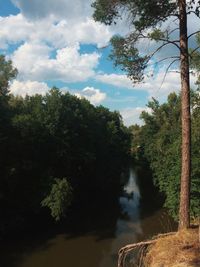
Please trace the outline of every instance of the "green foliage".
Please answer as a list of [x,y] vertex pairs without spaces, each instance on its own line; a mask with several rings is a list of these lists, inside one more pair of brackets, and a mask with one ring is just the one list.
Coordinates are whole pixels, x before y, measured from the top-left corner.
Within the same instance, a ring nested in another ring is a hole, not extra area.
[[12,63],[9,59],[8,62],[3,55],[0,55],[0,97],[5,96],[8,94],[8,90],[9,82],[16,77],[17,73],[17,71],[14,67],[13,69]]
[[[151,113],[147,112],[143,112],[141,116],[145,124],[141,128],[139,134],[140,145],[145,157],[149,161],[154,177],[154,182],[164,194],[166,196],[165,205],[176,220],[178,216],[179,203],[180,185],[181,163],[181,138],[180,105],[180,96],[177,96],[174,92],[168,96],[167,102],[163,104],[159,104],[159,102],[154,99],[147,104],[151,109]],[[192,167],[191,200],[191,216],[196,216],[200,215],[200,173],[199,169],[200,159],[200,141],[199,137],[200,121],[200,102],[199,91],[191,92],[192,96],[191,98],[192,106]]]
[[1,113],[0,120],[0,139],[1,137],[1,133],[5,131],[5,129],[2,129],[2,126],[6,124],[7,124],[8,118],[10,114],[8,105],[9,95],[9,89],[8,89],[10,81],[15,78],[17,74],[17,70],[12,67],[12,65],[11,61],[7,61],[3,55],[0,55],[0,115]]
[[[68,93],[65,94],[56,88],[52,88],[45,96],[38,95],[22,97],[18,97],[8,94],[0,104],[0,109],[2,112],[0,118],[0,142],[1,150],[0,165],[1,170],[0,185],[0,206],[2,219],[0,223],[0,230],[9,226],[11,222],[13,226],[29,217],[43,213],[44,209],[41,208],[41,204],[49,208],[53,217],[57,220],[61,218],[65,213],[69,205],[72,193],[70,188],[73,188],[73,203],[77,203],[86,197],[90,198],[92,193],[101,195],[107,191],[114,191],[120,183],[119,179],[116,179],[116,175],[110,175],[110,166],[118,166],[118,168],[114,168],[115,174],[120,171],[120,166],[129,158],[130,138],[130,134],[127,128],[123,124],[121,116],[118,112],[112,112],[102,106],[96,107],[92,105],[85,99],[80,99]],[[56,179],[52,184],[52,177],[70,177],[69,181],[62,179]]]
[[142,128],[138,125],[136,124],[131,126],[130,125],[129,129],[131,133],[132,137],[131,148],[131,155],[133,159],[137,161],[142,160],[142,156],[141,139],[141,130]]
[[128,75],[133,82],[139,82],[143,80],[143,71],[146,67],[148,62],[148,57],[144,57],[140,56],[138,50],[134,45],[132,42],[127,41],[127,39],[118,36],[114,36],[111,40],[111,42],[113,49],[110,56],[110,59],[114,61],[115,66],[120,66],[122,70],[127,71]]
[[12,65],[11,61],[7,61],[3,55],[0,55],[0,149],[1,153],[0,158],[0,167],[1,171],[0,182],[0,203],[6,192],[4,191],[3,186],[4,186],[3,182],[2,182],[5,175],[7,166],[7,162],[9,162],[9,158],[8,151],[10,143],[10,138],[12,135],[12,127],[10,123],[11,118],[12,114],[11,113],[11,109],[9,105],[9,84],[11,80],[15,77],[17,73],[16,69],[13,68]]
[[150,33],[148,35],[151,40],[159,41],[161,39],[165,38],[165,36],[164,32],[160,31],[162,30],[155,28],[157,29],[155,29]]
[[72,200],[72,189],[69,183],[66,178],[60,179],[55,178],[53,183],[51,189],[50,193],[42,200],[41,204],[43,207],[47,207],[51,210],[51,214],[53,218],[57,221],[61,219],[61,217],[65,216],[67,209],[70,205]]
[[91,6],[95,8],[94,19],[98,21],[103,22],[108,25],[110,25],[112,22],[114,17],[116,17],[120,16],[117,5],[118,3],[119,5],[120,1],[115,1],[115,3],[111,1],[104,0],[100,1],[95,1]]
[[200,127],[200,92],[198,89],[196,92],[192,94],[192,147],[191,151],[192,155],[192,173],[191,194],[191,212],[192,216],[195,216],[196,214],[200,214],[200,167],[199,169],[200,161],[200,133],[199,135]]
[[113,22],[116,22],[117,19],[123,15],[123,10],[126,10],[128,12],[132,22],[136,29],[140,31],[144,29],[149,27],[154,26],[159,22],[164,21],[168,18],[169,15],[174,14],[178,5],[169,0],[145,1],[147,0],[118,0],[112,1],[100,0],[96,0],[92,5],[95,10],[93,15],[95,20],[102,22],[109,25]]

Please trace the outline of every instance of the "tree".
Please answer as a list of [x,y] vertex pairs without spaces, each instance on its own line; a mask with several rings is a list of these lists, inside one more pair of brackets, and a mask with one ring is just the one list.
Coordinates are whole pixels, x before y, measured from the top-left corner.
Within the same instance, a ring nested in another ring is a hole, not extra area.
[[72,189],[68,182],[66,178],[60,179],[55,178],[50,192],[48,196],[46,196],[44,200],[41,203],[43,207],[47,207],[51,210],[51,214],[53,218],[57,221],[59,221],[60,220],[62,216],[64,216],[68,207],[69,206],[70,206],[72,198]]
[[[0,180],[0,208],[1,212],[0,233],[6,233],[11,230],[15,230],[25,225],[30,218],[35,217],[41,219],[40,214],[46,214],[45,210],[49,210],[54,219],[58,220],[65,216],[70,204],[74,207],[78,204],[86,202],[94,197],[98,198],[104,194],[104,199],[109,198],[112,192],[113,197],[121,188],[120,175],[122,167],[122,162],[126,162],[129,155],[130,137],[128,129],[123,124],[119,112],[112,112],[102,106],[96,107],[85,99],[80,99],[68,93],[64,93],[53,87],[47,94],[22,97],[11,95],[7,89],[4,95],[0,95],[0,147],[1,151],[0,164],[1,173]],[[72,213],[73,208],[69,208]]]
[[[152,171],[154,184],[158,187],[160,192],[164,193],[165,199],[164,207],[167,207],[171,215],[177,220],[178,218],[180,184],[181,152],[181,129],[180,125],[181,117],[180,119],[181,102],[180,95],[176,95],[175,93],[171,93],[165,103],[161,104],[154,99],[147,104],[151,108],[151,112],[142,112],[141,117],[144,121],[144,125],[141,128],[139,135],[139,143],[142,149],[142,155],[149,163]],[[192,138],[191,155],[192,159],[191,174],[191,178],[190,211],[191,217],[196,218],[200,215],[200,173],[199,169],[200,159],[200,149],[199,151],[200,143],[199,131],[200,121],[200,101],[199,92],[191,90],[191,104]]]
[[4,96],[8,95],[9,91],[8,86],[9,88],[9,82],[16,77],[17,73],[17,70],[12,66],[12,62],[9,60],[7,61],[3,55],[0,55],[0,96]]
[[14,67],[13,69],[12,63],[11,61],[7,61],[3,55],[0,55],[0,115],[1,113],[0,120],[0,130],[2,126],[6,122],[8,110],[8,102],[9,96],[8,98],[9,92],[9,84],[11,80],[15,78],[17,74],[17,71]]
[[17,70],[13,67],[11,61],[7,61],[3,55],[0,55],[0,146],[1,150],[0,161],[0,167],[2,175],[2,177],[5,170],[5,162],[8,155],[7,152],[7,148],[9,143],[8,139],[8,135],[11,135],[11,122],[10,124],[11,113],[8,101],[9,101],[9,84],[11,80],[15,78],[17,74]]
[[131,156],[132,156],[134,160],[140,160],[141,156],[141,145],[140,147],[141,141],[140,139],[141,135],[141,127],[139,125],[135,124],[129,127],[129,129],[132,135],[131,150]]
[[[182,149],[180,205],[179,214],[179,228],[188,228],[190,224],[189,208],[190,202],[190,183],[191,161],[191,134],[190,111],[190,97],[189,74],[189,62],[188,39],[198,33],[196,32],[188,36],[187,29],[187,16],[194,13],[198,18],[200,14],[200,2],[181,0],[174,1],[170,0],[113,0],[96,0],[93,4],[94,10],[94,19],[109,25],[113,23],[117,23],[118,19],[123,17],[123,13],[128,13],[128,17],[130,18],[133,30],[125,37],[117,36],[113,37],[111,41],[113,48],[111,56],[115,64],[121,66],[122,70],[126,71],[128,75],[134,83],[141,82],[144,78],[145,71],[149,64],[151,59],[162,49],[169,45],[175,46],[179,51],[180,56],[171,56],[172,61],[166,69],[166,73],[174,63],[180,60],[181,90],[181,101],[182,105],[181,109],[182,115]],[[149,54],[140,54],[137,46],[140,40],[155,40],[159,45],[154,51]],[[167,28],[162,30],[162,25],[168,20],[173,18],[179,21],[178,27],[171,29]],[[179,38],[173,39],[174,32],[179,31]],[[158,61],[158,63],[169,59],[169,56]]]

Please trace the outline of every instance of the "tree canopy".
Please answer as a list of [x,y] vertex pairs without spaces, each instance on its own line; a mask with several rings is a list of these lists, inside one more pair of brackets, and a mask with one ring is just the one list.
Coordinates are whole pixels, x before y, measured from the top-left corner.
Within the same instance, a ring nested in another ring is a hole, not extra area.
[[112,188],[112,194],[120,188],[119,172],[121,167],[129,156],[130,140],[130,134],[128,130],[123,124],[120,114],[116,111],[112,112],[103,106],[94,107],[87,99],[80,99],[68,93],[64,93],[54,87],[45,95],[38,95],[22,97],[9,94],[8,86],[11,79],[15,76],[16,72],[12,67],[11,62],[1,57],[0,73],[5,73],[2,79],[4,83],[0,89],[7,91],[6,96],[0,95],[1,122],[0,127],[0,145],[1,149],[0,162],[1,175],[0,180],[0,208],[1,212],[0,233],[4,232],[6,228],[18,227],[27,217],[39,214],[46,214],[46,209],[57,220],[65,216],[70,204],[79,203],[93,195],[109,195]]
[[[133,156],[142,160],[146,159],[148,161],[153,172],[153,179],[155,184],[165,196],[165,205],[176,220],[178,219],[180,183],[181,161],[181,129],[180,125],[181,115],[181,99],[179,94],[171,93],[165,103],[161,104],[156,100],[154,99],[149,102],[148,105],[152,112],[144,112],[140,115],[145,124],[138,128],[138,126],[132,127],[130,128],[133,133],[132,146]],[[192,161],[191,184],[191,204],[190,211],[191,217],[195,218],[200,215],[200,170],[199,172],[200,156],[199,146],[200,142],[199,136],[200,118],[200,102],[199,91],[192,91],[191,97],[192,119]]]

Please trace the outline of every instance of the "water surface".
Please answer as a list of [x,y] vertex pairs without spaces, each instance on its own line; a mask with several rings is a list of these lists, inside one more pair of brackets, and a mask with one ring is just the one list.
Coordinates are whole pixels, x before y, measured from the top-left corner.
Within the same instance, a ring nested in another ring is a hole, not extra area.
[[[121,209],[106,209],[106,206],[93,208],[96,209],[95,215],[91,214],[89,216],[83,212],[72,223],[70,227],[66,226],[67,229],[52,233],[48,229],[39,235],[30,233],[29,235],[13,242],[9,242],[1,247],[0,258],[0,266],[5,267],[112,267],[117,266],[117,252],[124,245],[146,239],[160,232],[171,231],[174,227],[173,222],[164,209],[155,209],[155,203],[149,196],[149,203],[142,203],[141,189],[139,188],[138,181],[140,178],[135,170],[131,168],[129,174],[128,181],[124,188],[123,192],[118,198],[118,205]],[[130,258],[130,266],[135,260]]]

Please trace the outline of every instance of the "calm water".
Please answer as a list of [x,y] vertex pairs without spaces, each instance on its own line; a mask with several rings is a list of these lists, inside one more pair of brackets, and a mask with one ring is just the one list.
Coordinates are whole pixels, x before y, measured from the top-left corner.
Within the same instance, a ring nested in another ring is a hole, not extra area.
[[[155,209],[151,206],[155,204],[149,197],[149,203],[142,204],[141,193],[138,183],[137,173],[132,169],[130,169],[129,178],[127,184],[125,185],[123,194],[118,199],[120,210],[110,209],[109,212],[105,212],[106,208],[97,208],[99,216],[94,221],[94,218],[84,217],[84,214],[74,221],[70,233],[63,231],[52,233],[47,230],[37,236],[30,233],[30,237],[22,238],[4,245],[1,249],[0,256],[0,263],[1,267],[112,267],[117,266],[117,253],[119,249],[126,244],[146,239],[157,233],[172,230],[175,226],[164,210],[160,209]],[[134,259],[130,259],[130,265],[133,263]]]

